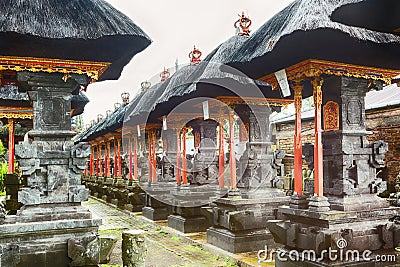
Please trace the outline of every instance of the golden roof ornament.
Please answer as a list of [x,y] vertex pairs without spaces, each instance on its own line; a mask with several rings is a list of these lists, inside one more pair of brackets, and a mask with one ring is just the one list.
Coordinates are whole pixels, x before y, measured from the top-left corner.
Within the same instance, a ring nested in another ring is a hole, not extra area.
[[193,65],[200,63],[201,61],[200,57],[202,56],[202,52],[194,46],[194,49],[189,53],[190,63]]
[[164,67],[164,69],[161,73],[160,75],[161,79],[161,82],[165,82],[170,76],[170,74],[169,70]]
[[[243,14],[238,16],[241,17],[235,22],[234,26],[237,30],[240,26],[240,30],[238,34],[241,36],[246,36],[247,38],[250,34],[250,30],[249,29],[252,23],[252,21],[248,18],[250,17],[245,16],[244,12],[241,13]],[[239,22],[239,27],[238,25]]]
[[129,103],[130,94],[127,92],[123,92],[121,95],[122,100],[123,104],[124,105],[130,104]]
[[149,81],[145,81],[141,83],[141,90],[142,92],[146,92],[151,86],[151,83]]

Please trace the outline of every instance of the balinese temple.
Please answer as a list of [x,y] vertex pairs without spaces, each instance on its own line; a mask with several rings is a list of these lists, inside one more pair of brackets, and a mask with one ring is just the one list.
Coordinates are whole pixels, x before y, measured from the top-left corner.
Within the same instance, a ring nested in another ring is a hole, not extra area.
[[[365,93],[392,83],[394,78],[400,74],[398,23],[382,12],[388,10],[395,12],[398,2],[388,2],[353,0],[324,1],[320,0],[296,0],[268,21],[256,33],[250,34],[251,21],[243,13],[235,24],[239,29],[239,35],[228,39],[202,60],[200,49],[195,47],[190,53],[191,64],[183,67],[171,76],[166,69],[160,75],[160,84],[143,83],[145,89],[125,108],[123,124],[112,130],[122,139],[121,150],[111,150],[126,156],[128,169],[125,178],[140,186],[144,192],[142,215],[153,220],[168,220],[168,226],[185,233],[207,231],[207,242],[233,253],[260,250],[266,246],[284,246],[275,266],[336,266],[325,254],[330,249],[347,252],[371,250],[372,259],[349,259],[341,266],[370,266],[378,250],[391,253],[400,241],[400,226],[389,219],[399,216],[399,208],[390,207],[378,194],[386,189],[386,182],[376,178],[376,169],[382,168],[388,147],[384,141],[368,142],[365,121]],[[293,185],[288,192],[278,189],[277,173],[286,152],[273,149],[269,115],[294,102],[296,113],[295,117]],[[305,192],[303,185],[304,152],[301,131],[301,110],[303,99],[313,96],[315,118],[313,148],[314,192]],[[134,205],[123,199],[124,189],[112,191],[112,186],[103,184],[108,178],[94,178],[89,176],[86,181],[92,193],[124,204]],[[100,132],[91,136],[98,143],[112,131]],[[283,261],[294,253],[303,255],[300,260]],[[99,153],[107,163],[114,152]],[[100,121],[89,132],[107,122]],[[89,172],[93,175],[97,167],[92,167]]]
[[120,77],[123,67],[138,53],[147,47],[151,42],[148,36],[126,16],[104,1],[44,1],[40,0],[28,1],[1,1],[0,10],[4,13],[0,18],[0,71],[4,80],[12,80],[12,84],[1,86],[1,94],[7,96],[1,103],[8,111],[1,110],[1,115],[7,119],[32,120],[25,125],[30,129],[25,136],[23,141],[15,145],[15,155],[21,174],[22,185],[18,193],[18,201],[22,206],[15,215],[6,214],[3,208],[0,209],[0,243],[1,249],[0,266],[96,266],[107,261],[106,255],[113,246],[113,241],[99,238],[97,230],[102,220],[92,218],[90,211],[81,206],[81,202],[88,199],[88,191],[81,183],[80,177],[90,153],[90,146],[86,143],[75,144],[71,139],[75,134],[71,129],[71,116],[81,113],[87,100],[79,97],[80,92],[96,81],[115,80]]
[[[324,253],[330,248],[343,253],[357,251],[361,254],[365,250],[372,251],[368,258],[355,259],[350,257],[344,265],[369,266],[380,249],[390,253],[399,242],[399,225],[389,220],[399,215],[398,208],[390,207],[387,201],[376,195],[386,189],[386,183],[376,178],[376,169],[382,167],[388,147],[384,141],[368,142],[365,124],[365,93],[371,90],[380,90],[384,84],[391,84],[393,78],[400,74],[400,63],[397,57],[400,47],[400,37],[396,31],[399,23],[388,28],[381,28],[383,21],[396,17],[379,11],[394,11],[399,2],[388,1],[381,5],[382,1],[340,1],[296,0],[267,22],[242,45],[230,59],[231,65],[238,68],[253,78],[272,84],[275,90],[285,90],[282,79],[289,82],[295,105],[296,113],[294,144],[294,192],[289,205],[282,205],[278,211],[279,220],[269,221],[268,228],[272,233],[276,242],[284,246],[286,252],[277,259],[276,266],[335,266],[335,262]],[[310,197],[303,194],[302,169],[301,100],[312,95],[314,99],[315,113],[314,172],[314,192]],[[305,250],[316,252],[299,259],[288,258],[289,253],[300,253]],[[356,26],[365,25],[368,29]],[[380,8],[373,9],[374,5]]]

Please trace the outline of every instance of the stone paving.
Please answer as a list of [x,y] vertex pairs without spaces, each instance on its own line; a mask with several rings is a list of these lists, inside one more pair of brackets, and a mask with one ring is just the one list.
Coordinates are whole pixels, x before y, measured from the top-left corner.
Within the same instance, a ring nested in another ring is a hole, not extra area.
[[[205,243],[206,238],[205,233],[201,233],[183,234],[170,228],[166,227],[167,222],[163,221],[155,223],[141,216],[141,213],[131,213],[117,209],[111,205],[96,199],[92,198],[81,204],[90,210],[95,218],[101,218],[103,223],[99,231],[101,235],[112,235],[118,238],[117,245],[113,252],[110,263],[103,266],[122,266],[121,253],[121,232],[128,229],[140,229],[146,231],[148,251],[146,259],[146,266],[199,266],[210,266],[214,267],[219,266],[257,266],[257,253],[236,254],[232,254]],[[261,266],[274,266],[274,264],[263,263]]]

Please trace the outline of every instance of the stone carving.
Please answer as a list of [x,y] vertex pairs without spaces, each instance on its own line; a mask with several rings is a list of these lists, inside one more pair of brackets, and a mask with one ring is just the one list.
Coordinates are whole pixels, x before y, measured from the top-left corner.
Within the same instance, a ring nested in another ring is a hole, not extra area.
[[82,238],[76,239],[68,239],[68,256],[72,261],[69,266],[96,266],[100,263],[101,264],[107,264],[110,260],[111,253],[115,246],[117,241],[117,237],[106,236],[102,237],[96,236],[87,236]]

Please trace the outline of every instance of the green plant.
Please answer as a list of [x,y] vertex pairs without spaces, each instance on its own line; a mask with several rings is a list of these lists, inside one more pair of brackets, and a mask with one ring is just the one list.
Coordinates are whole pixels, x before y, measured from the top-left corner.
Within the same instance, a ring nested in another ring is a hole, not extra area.
[[8,172],[8,168],[7,161],[6,163],[5,161],[0,163],[0,192],[6,191],[5,190],[5,186],[4,182],[5,174],[9,173]]

